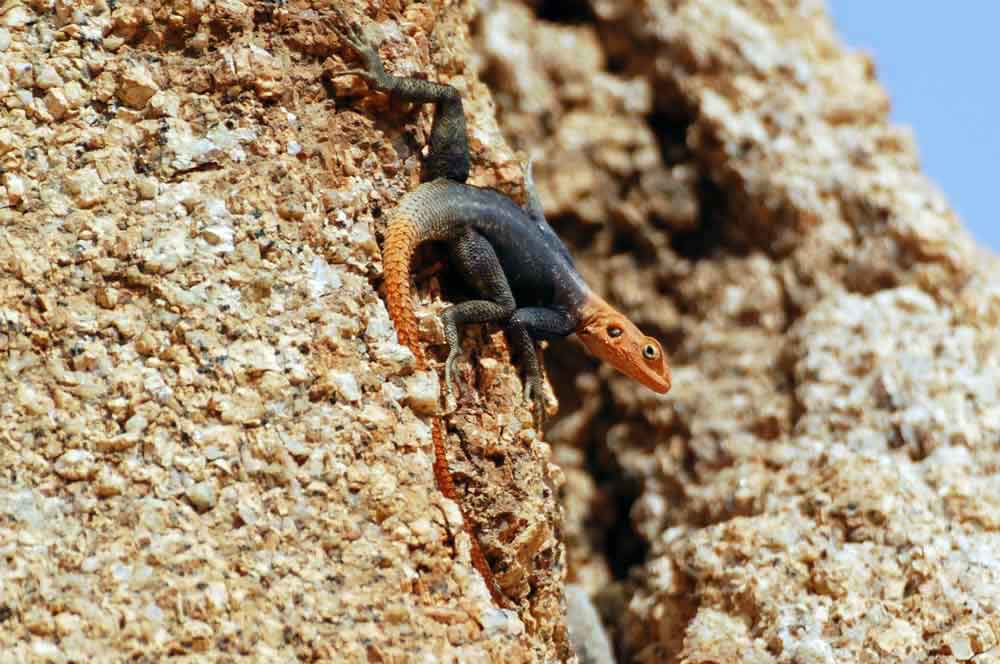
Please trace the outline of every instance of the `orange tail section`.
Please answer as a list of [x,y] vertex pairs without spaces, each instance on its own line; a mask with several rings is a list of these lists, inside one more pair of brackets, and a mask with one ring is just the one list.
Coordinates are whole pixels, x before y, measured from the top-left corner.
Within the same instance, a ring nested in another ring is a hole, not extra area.
[[[413,253],[420,241],[417,224],[398,208],[389,219],[383,255],[386,294],[388,312],[396,327],[399,342],[409,348],[415,357],[417,368],[424,371],[427,367],[426,354],[419,340],[417,323],[411,295],[410,265]],[[470,555],[473,565],[482,576],[494,602],[503,607],[508,605],[498,589],[490,569],[480,547],[478,539],[469,527],[469,520],[459,499],[445,453],[443,423],[439,417],[433,417],[431,422],[434,457],[433,468],[438,489],[447,498],[454,501],[459,507],[471,542]]]
[[410,269],[411,258],[418,243],[418,229],[415,223],[397,209],[390,217],[383,254],[384,271],[388,310],[397,330],[399,342],[411,350],[416,359],[418,369],[422,370],[426,368],[426,356],[419,342],[416,316],[411,298]]

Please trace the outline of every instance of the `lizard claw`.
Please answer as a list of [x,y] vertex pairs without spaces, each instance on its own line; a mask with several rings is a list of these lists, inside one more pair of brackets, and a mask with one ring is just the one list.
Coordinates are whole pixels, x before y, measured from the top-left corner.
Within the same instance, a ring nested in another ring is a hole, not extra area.
[[541,380],[530,379],[525,382],[524,391],[524,401],[533,405],[533,412],[536,429],[540,432],[544,425],[546,415],[544,394]]
[[384,69],[377,49],[367,38],[358,24],[348,19],[341,10],[334,6],[329,8],[336,17],[336,22],[327,19],[324,21],[337,35],[344,42],[361,58],[365,68],[340,71],[332,75],[336,77],[351,75],[358,75],[375,84],[385,77]]
[[326,20],[328,24],[341,39],[346,42],[356,51],[363,51],[369,46],[364,36],[363,32],[357,23],[349,20],[344,12],[336,6],[332,6],[328,8],[331,13],[334,14],[339,24]]
[[[450,352],[445,363],[445,381],[443,390],[446,404],[450,401],[453,396],[452,387],[456,387],[456,393],[460,393],[460,386],[457,382],[457,362],[459,358],[459,352],[456,350]],[[456,405],[457,410],[457,396],[455,396]]]

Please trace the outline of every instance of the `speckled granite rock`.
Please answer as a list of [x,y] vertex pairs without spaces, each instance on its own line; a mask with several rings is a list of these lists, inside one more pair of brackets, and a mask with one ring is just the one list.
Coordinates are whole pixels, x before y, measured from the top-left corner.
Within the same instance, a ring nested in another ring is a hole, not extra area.
[[592,283],[671,345],[676,385],[666,399],[635,389],[627,380],[582,359],[572,345],[555,346],[548,358],[560,397],[572,410],[548,432],[566,476],[566,533],[571,577],[597,597],[625,662],[985,662],[1000,659],[1000,541],[994,536],[1000,443],[1000,352],[997,260],[972,244],[941,195],[921,174],[910,134],[887,122],[888,102],[868,57],[843,51],[819,2],[754,0],[648,1],[593,0],[579,3],[490,2],[476,34],[502,125],[515,145],[535,152],[543,201]]
[[[570,660],[562,593],[566,574],[595,597],[624,662],[990,662],[1000,660],[1000,540],[994,535],[998,509],[1000,267],[973,245],[919,168],[911,138],[886,120],[887,101],[868,58],[842,50],[818,1],[771,0],[337,3],[382,39],[382,54],[396,73],[423,72],[459,87],[466,99],[476,183],[521,196],[521,151],[534,157],[543,203],[592,284],[668,344],[675,364],[675,388],[666,398],[646,392],[586,358],[576,343],[554,343],[546,355],[563,414],[542,442],[533,430],[502,335],[491,329],[469,331],[462,408],[448,420],[451,460],[472,524],[515,611],[496,610],[471,565],[459,511],[434,490],[426,416],[436,408],[437,376],[413,372],[413,356],[398,343],[379,294],[382,214],[416,183],[430,115],[366,93],[360,80],[328,77],[353,62],[334,37],[293,15],[325,2],[13,0],[0,9],[0,662],[124,659],[529,662]],[[461,292],[449,271],[420,268],[418,278],[422,331],[440,361],[441,331],[434,315]]]
[[[562,606],[563,554],[558,536],[557,473],[520,402],[520,385],[500,336],[469,337],[475,360],[461,414],[451,420],[450,446],[457,478],[490,561],[515,610],[496,609],[469,561],[469,541],[456,506],[435,490],[425,412],[437,410],[438,376],[413,373],[413,355],[399,344],[379,294],[381,213],[416,183],[430,114],[389,104],[351,79],[326,75],[353,65],[353,57],[328,31],[293,16],[309,2],[7,2],[0,10],[0,348],[0,552],[0,662],[160,660],[184,655],[202,661],[307,659],[338,662],[547,661],[568,657]],[[425,71],[456,84],[466,93],[480,185],[512,184],[521,167],[500,136],[487,90],[469,67],[468,5],[356,2],[343,8],[379,33],[386,59],[397,72]],[[423,275],[420,284],[429,343],[438,343],[441,275]]]

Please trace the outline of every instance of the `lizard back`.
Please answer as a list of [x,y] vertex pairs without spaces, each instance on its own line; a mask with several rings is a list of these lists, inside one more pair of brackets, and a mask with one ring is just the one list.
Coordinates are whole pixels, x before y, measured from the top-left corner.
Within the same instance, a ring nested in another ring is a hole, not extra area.
[[420,241],[450,241],[470,227],[488,240],[495,250],[517,301],[518,307],[539,306],[575,311],[587,296],[588,290],[573,263],[567,248],[543,219],[535,219],[506,195],[491,189],[481,188],[444,179],[439,179],[422,185],[406,196],[398,211],[416,224]]

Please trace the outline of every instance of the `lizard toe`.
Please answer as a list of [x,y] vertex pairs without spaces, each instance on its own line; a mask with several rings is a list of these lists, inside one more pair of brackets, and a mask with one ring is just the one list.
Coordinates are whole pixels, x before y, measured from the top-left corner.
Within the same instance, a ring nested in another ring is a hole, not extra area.
[[545,402],[543,398],[540,396],[534,400],[535,420],[535,425],[537,430],[540,431],[543,429],[545,423],[546,417]]
[[357,75],[362,77],[371,82],[377,82],[383,70],[380,57],[377,49],[365,35],[358,24],[348,19],[344,13],[335,7],[330,7],[336,18],[336,22],[327,19],[326,23],[337,35],[343,41],[360,57],[364,64],[364,69],[347,70],[335,73],[334,76]]
[[457,364],[459,357],[459,352],[450,352],[445,364],[445,371],[444,392],[446,400],[453,396],[453,386],[456,394],[460,392],[460,386],[458,383],[458,368]]
[[544,424],[546,414],[545,405],[544,392],[540,381],[533,380],[529,380],[525,382],[524,391],[524,401],[533,407],[533,413],[536,429],[541,430]]
[[360,50],[367,45],[360,27],[354,22],[349,19],[343,11],[334,6],[328,8],[334,14],[339,25],[329,21],[331,27],[337,34],[342,39],[356,50]]

